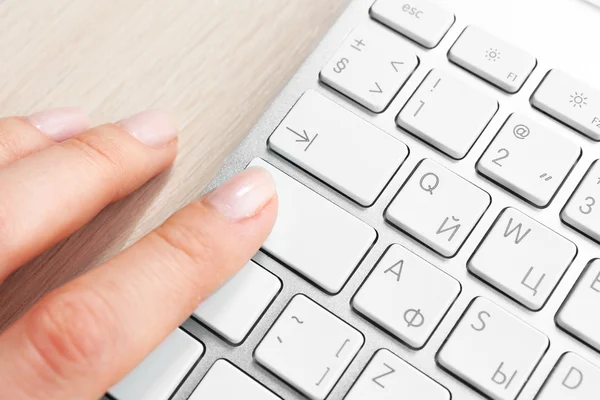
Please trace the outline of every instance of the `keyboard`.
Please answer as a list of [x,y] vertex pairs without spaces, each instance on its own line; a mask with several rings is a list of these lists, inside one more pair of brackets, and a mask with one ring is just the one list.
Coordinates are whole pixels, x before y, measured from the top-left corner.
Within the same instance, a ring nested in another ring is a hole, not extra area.
[[[324,399],[368,400],[414,399],[429,400],[597,400],[600,396],[600,150],[600,57],[583,43],[597,43],[600,13],[588,4],[564,0],[450,1],[414,0],[354,0],[232,156],[207,190],[250,165],[269,169],[277,185],[280,207],[276,225],[259,253],[196,310],[192,317],[106,395],[111,400],[231,400]],[[560,55],[548,50],[553,33],[582,39],[580,43],[557,43]],[[539,13],[539,20],[523,27],[524,18]],[[515,40],[514,31],[531,35]],[[539,53],[533,44],[547,43]]]

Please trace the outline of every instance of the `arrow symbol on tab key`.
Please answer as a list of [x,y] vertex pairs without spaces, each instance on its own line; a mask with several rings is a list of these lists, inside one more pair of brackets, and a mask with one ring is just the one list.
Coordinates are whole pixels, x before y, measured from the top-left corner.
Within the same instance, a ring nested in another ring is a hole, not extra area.
[[391,64],[395,71],[398,72],[399,70],[397,66],[398,65],[404,65],[404,62],[391,61]]
[[305,129],[301,132],[304,132],[301,134],[294,130],[289,127],[286,127],[286,129],[295,134],[300,139],[296,139],[295,142],[300,143],[307,143],[307,145],[304,150],[305,151],[309,150],[308,149],[312,144],[315,140],[317,138],[318,134],[314,134],[316,135],[311,139]]
[[382,93],[382,89],[381,88],[377,82],[375,82],[375,84],[377,88],[377,90],[372,89],[370,90],[369,91],[369,92],[376,93]]

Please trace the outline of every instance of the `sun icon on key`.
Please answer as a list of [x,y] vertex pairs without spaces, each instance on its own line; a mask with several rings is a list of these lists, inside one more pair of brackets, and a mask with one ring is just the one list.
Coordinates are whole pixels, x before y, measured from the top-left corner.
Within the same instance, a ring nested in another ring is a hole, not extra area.
[[500,53],[498,49],[496,48],[489,48],[485,53],[485,57],[489,60],[494,62],[500,59]]
[[573,107],[577,107],[581,108],[585,105],[587,105],[587,97],[582,93],[575,92],[572,96],[571,94],[569,102],[573,104]]

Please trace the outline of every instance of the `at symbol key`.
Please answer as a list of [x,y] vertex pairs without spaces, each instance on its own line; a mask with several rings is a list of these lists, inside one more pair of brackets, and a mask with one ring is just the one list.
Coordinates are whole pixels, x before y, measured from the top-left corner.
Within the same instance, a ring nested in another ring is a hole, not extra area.
[[558,190],[577,162],[581,154],[581,150],[579,146],[566,137],[545,127],[529,117],[515,112],[507,120],[478,162],[476,167],[478,172],[532,204],[541,208],[548,206]]

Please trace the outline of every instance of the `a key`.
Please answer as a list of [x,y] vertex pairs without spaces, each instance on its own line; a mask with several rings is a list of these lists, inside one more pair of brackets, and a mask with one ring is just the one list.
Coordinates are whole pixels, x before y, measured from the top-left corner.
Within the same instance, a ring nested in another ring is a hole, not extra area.
[[[419,257],[399,245],[394,244],[385,253],[354,297],[352,301],[353,308],[387,330],[414,349],[419,349],[423,347],[461,291],[459,282]],[[435,296],[430,295],[435,292]]]
[[495,99],[484,94],[458,79],[453,75],[438,69],[433,69],[427,76],[400,112],[397,118],[398,125],[456,160],[464,158],[498,109],[498,103]]
[[597,241],[600,242],[600,163],[596,160],[591,166],[575,191],[561,212],[561,217],[564,222],[575,229]]
[[537,64],[535,57],[515,46],[475,26],[468,26],[457,40],[448,53],[448,58],[453,62],[503,90],[509,93],[516,93],[522,86]]
[[595,349],[596,351],[600,351],[600,314],[597,309],[600,309],[600,260],[596,259],[591,262],[582,274],[556,316],[556,323],[562,328],[577,338]]
[[316,92],[311,90],[302,96],[270,137],[268,143],[271,149],[363,206],[371,206],[408,155],[408,148],[401,142]]
[[334,315],[303,295],[296,295],[290,302],[255,350],[254,357],[259,363],[312,400],[323,400],[327,396],[364,343],[364,339],[361,333]]
[[559,70],[554,69],[548,73],[531,98],[531,104],[535,107],[566,125],[596,141],[600,141],[600,90],[596,89],[581,81],[574,78]]
[[281,399],[259,383],[230,363],[223,359],[218,359],[211,367],[188,400],[232,400],[236,399],[253,400],[281,400]]
[[485,298],[479,297],[474,299],[437,355],[437,361],[441,366],[491,399],[496,400],[515,400],[549,346],[549,341],[546,336]]
[[550,202],[576,163],[581,154],[581,148],[577,145],[563,136],[540,125],[524,115],[515,113],[511,115],[480,159],[477,164],[477,170],[484,175],[531,203],[538,207],[546,207]]
[[362,25],[351,32],[334,55],[323,68],[320,73],[321,81],[372,111],[378,113],[383,112],[416,68],[418,64],[418,59],[407,44],[396,34],[374,23]]
[[245,338],[280,290],[282,285],[280,280],[272,274],[250,260],[240,271],[231,278],[219,289],[208,298],[203,301],[193,314],[194,317],[234,345],[240,344]]
[[562,356],[548,378],[535,400],[597,400],[600,392],[600,368],[592,364],[575,353],[569,352]]
[[448,390],[409,364],[386,349],[380,349],[373,357],[344,400],[396,400],[400,399],[421,400],[450,400],[451,396]]
[[179,328],[172,333],[130,373],[109,390],[108,394],[117,400],[169,400],[173,394],[197,362],[203,353],[204,349],[203,345]]
[[575,257],[577,252],[577,247],[573,243],[541,224],[513,208],[507,208],[500,215],[468,263],[468,270],[528,308],[535,311],[540,310],[543,306]]
[[458,251],[489,205],[491,200],[489,194],[461,177],[429,159],[425,159],[420,162],[394,199],[385,212],[385,217],[388,221],[440,254],[445,257],[453,257]]
[[448,31],[455,21],[455,17],[453,13],[427,0],[412,0],[409,2],[402,2],[395,0],[377,0],[372,6],[370,11],[371,17],[418,43],[423,46],[430,49],[436,47]]
[[333,294],[339,292],[347,280],[376,240],[377,234],[373,228],[314,192],[263,160],[256,158],[248,166],[259,166],[268,170],[272,175],[276,185],[279,203],[278,216],[274,227],[261,248],[290,268],[303,275],[326,291]]

